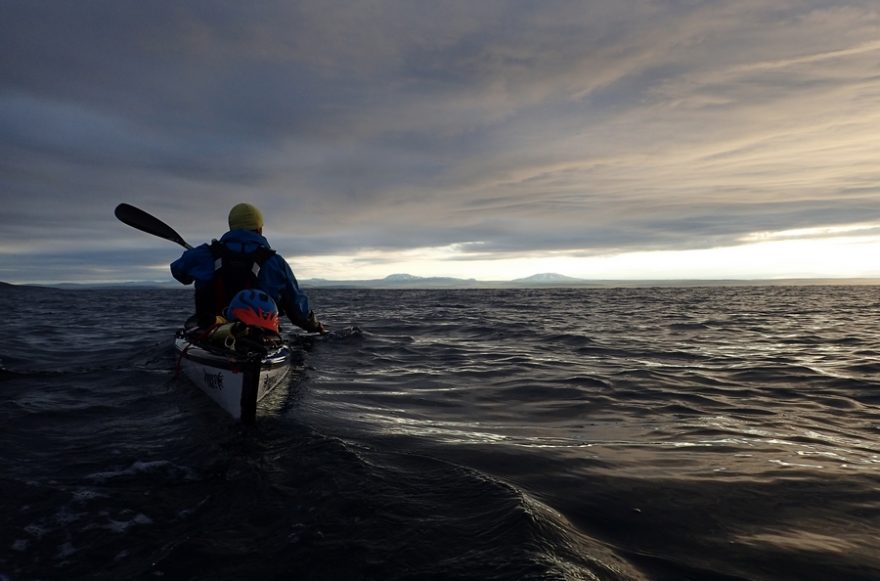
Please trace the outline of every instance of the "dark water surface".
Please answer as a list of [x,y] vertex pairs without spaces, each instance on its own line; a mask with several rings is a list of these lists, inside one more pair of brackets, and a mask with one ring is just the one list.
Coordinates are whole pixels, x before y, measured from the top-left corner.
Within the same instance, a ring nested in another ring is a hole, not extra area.
[[255,427],[236,426],[208,398],[176,373],[171,333],[190,311],[188,290],[75,291],[0,289],[6,334],[0,348],[0,579],[566,579],[880,579],[880,337],[880,287],[748,287],[734,288],[464,291],[311,291],[317,310],[332,328],[357,326],[362,332],[294,340],[302,348],[289,382],[261,404]]

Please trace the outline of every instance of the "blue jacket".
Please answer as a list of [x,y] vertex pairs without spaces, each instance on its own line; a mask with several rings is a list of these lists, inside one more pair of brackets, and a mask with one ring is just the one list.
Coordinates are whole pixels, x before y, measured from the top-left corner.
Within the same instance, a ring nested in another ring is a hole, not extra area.
[[[308,297],[300,288],[291,268],[281,255],[274,254],[261,267],[258,278],[259,287],[272,297],[278,305],[286,307],[288,316],[295,324],[300,325],[307,319],[310,309]],[[184,284],[195,283],[196,291],[211,285],[214,275],[214,258],[209,244],[202,244],[183,253],[181,257],[169,265],[174,278]],[[261,247],[270,248],[267,239],[256,232],[247,230],[232,230],[221,236],[220,241],[232,251],[250,253]]]

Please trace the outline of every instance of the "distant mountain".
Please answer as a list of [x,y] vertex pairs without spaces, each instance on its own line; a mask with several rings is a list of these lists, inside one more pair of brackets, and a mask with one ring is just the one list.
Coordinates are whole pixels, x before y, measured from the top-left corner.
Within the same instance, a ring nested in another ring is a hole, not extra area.
[[549,284],[576,283],[582,284],[588,282],[588,281],[555,273],[540,273],[528,277],[511,280],[511,282],[516,283]]
[[169,281],[141,281],[119,282],[72,283],[68,282],[62,283],[48,283],[39,285],[39,287],[68,290],[93,289],[144,289],[167,288],[178,288],[182,289],[187,288],[192,289],[192,287],[185,287],[176,281],[173,280]]
[[422,277],[412,275],[403,273],[394,274],[390,275],[381,280],[388,282],[413,282],[417,281],[422,280]]
[[51,288],[47,285],[27,284],[16,284],[4,282],[0,282],[0,289],[6,291],[31,290],[43,290]]

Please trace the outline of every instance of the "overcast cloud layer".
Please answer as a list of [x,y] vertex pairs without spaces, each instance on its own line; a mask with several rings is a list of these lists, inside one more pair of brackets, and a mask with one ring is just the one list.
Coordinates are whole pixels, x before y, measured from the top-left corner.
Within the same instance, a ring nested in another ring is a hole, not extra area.
[[461,260],[555,252],[584,256],[646,250],[700,249],[740,244],[759,233],[880,221],[880,7],[876,1],[744,0],[547,1],[172,2],[0,0],[0,281],[162,279],[176,249],[116,222],[112,212],[118,202],[132,203],[166,220],[192,243],[222,235],[229,206],[248,200],[264,210],[270,242],[295,263],[299,257],[457,245]]

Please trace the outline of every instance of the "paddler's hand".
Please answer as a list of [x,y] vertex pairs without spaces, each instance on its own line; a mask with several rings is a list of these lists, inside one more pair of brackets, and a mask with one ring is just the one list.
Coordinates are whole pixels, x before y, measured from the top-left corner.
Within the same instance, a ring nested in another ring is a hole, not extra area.
[[316,316],[313,311],[310,311],[307,320],[307,326],[305,330],[308,332],[316,332],[322,335],[329,333],[326,328],[322,323],[317,320]]

